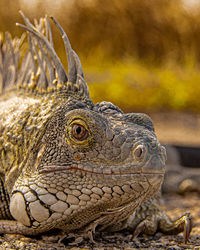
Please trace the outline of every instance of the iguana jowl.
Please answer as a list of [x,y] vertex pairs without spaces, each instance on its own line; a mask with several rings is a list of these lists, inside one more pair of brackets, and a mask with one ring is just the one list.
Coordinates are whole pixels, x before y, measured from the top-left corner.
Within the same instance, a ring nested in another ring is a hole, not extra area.
[[84,235],[88,234],[91,239],[95,230],[104,230],[117,231],[127,227],[136,235],[141,232],[152,234],[159,230],[165,233],[178,233],[185,230],[186,241],[190,230],[190,215],[186,214],[174,222],[160,209],[155,196],[158,192],[162,183],[165,170],[164,166],[166,157],[165,149],[156,138],[152,121],[147,115],[132,113],[126,114],[110,102],[103,102],[95,104],[91,101],[79,58],[73,50],[67,37],[61,26],[53,19],[62,34],[68,58],[68,77],[62,64],[54,49],[50,25],[47,18],[41,20],[33,26],[21,12],[26,25],[18,24],[28,31],[29,48],[25,48],[24,38],[12,40],[8,34],[1,39],[0,54],[1,85],[2,93],[0,97],[0,166],[1,174],[0,233],[19,233],[29,235],[34,235],[54,229],[60,229],[67,233],[74,232]]

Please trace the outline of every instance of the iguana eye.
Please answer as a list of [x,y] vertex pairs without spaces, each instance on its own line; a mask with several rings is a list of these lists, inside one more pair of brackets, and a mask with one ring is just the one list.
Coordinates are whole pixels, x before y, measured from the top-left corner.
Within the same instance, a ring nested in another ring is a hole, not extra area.
[[72,134],[74,138],[81,141],[87,139],[87,138],[89,135],[88,131],[87,130],[83,125],[77,124],[73,124],[72,127]]

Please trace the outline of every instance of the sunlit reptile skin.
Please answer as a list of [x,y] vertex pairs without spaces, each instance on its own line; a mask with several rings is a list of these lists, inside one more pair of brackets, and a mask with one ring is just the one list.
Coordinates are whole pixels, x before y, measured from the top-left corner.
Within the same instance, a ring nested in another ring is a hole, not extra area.
[[28,31],[29,48],[22,38],[12,40],[7,33],[6,38],[1,38],[1,93],[0,100],[0,143],[1,194],[2,198],[1,208],[0,233],[18,233],[33,235],[53,229],[59,229],[67,233],[73,232],[84,236],[88,235],[92,241],[92,234],[97,230],[105,230],[116,231],[127,228],[133,231],[135,236],[141,232],[153,234],[158,230],[168,233],[178,233],[186,229],[186,240],[189,234],[189,214],[185,215],[173,223],[160,209],[157,200],[153,198],[159,191],[163,180],[166,155],[164,147],[160,145],[156,137],[151,119],[146,114],[123,113],[119,108],[108,102],[94,104],[90,98],[79,59],[73,50],[66,35],[54,18],[54,21],[62,33],[67,52],[68,62],[68,76],[53,47],[50,25],[48,19],[41,19],[34,27],[27,18],[23,16],[26,26],[20,25]]

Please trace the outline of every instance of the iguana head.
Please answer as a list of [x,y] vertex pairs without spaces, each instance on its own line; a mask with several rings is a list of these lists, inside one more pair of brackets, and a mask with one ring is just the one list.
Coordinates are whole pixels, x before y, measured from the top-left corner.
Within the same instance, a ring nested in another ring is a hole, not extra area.
[[[43,231],[53,228],[61,228],[67,231],[77,229],[94,222],[98,225],[110,226],[114,221],[114,217],[121,221],[127,218],[141,203],[154,195],[159,189],[163,179],[166,154],[164,148],[157,139],[151,119],[147,115],[133,113],[125,114],[116,106],[108,102],[93,104],[89,97],[87,85],[85,81],[79,58],[73,50],[65,33],[59,24],[54,20],[62,33],[68,57],[69,73],[67,77],[63,67],[50,42],[25,18],[26,26],[22,26],[29,31],[38,47],[43,59],[43,64],[51,62],[51,66],[57,73],[59,82],[62,86],[55,96],[56,100],[56,106],[44,126],[42,136],[33,150],[35,156],[26,162],[24,169],[13,187],[10,207],[13,217],[27,226]],[[126,214],[122,213],[126,208]]]

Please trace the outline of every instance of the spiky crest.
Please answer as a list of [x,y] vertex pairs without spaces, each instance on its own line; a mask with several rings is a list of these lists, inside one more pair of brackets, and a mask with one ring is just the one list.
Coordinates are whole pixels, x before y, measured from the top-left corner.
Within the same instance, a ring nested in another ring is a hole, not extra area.
[[58,88],[67,90],[71,93],[75,92],[78,95],[89,98],[89,94],[88,87],[85,81],[80,59],[72,48],[67,36],[60,24],[52,16],[51,18],[59,29],[63,39],[67,54],[68,62],[68,76],[54,48],[51,29],[49,21],[47,17],[41,18],[38,23],[35,19],[34,21],[34,25],[30,22],[28,18],[20,11],[25,23],[25,25],[17,23],[17,25],[21,27],[27,31],[27,33],[29,48],[24,54],[20,65],[19,53],[23,51],[19,50],[19,45],[23,43],[24,35],[19,39],[14,39],[12,40],[10,35],[6,34],[5,39],[0,37],[0,85],[2,92],[9,87],[12,87],[19,84],[34,89],[46,90],[51,89],[51,91]]

